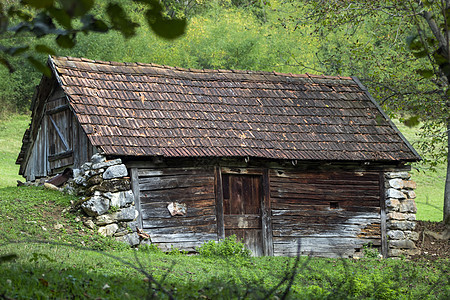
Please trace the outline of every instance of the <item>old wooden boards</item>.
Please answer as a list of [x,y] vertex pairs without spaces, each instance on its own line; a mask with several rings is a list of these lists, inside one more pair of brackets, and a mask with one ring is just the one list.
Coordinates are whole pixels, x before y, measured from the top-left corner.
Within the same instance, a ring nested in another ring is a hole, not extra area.
[[[381,245],[380,203],[381,195],[380,172],[325,172],[297,171],[277,169],[236,169],[214,166],[199,168],[137,168],[139,197],[144,230],[150,234],[152,240],[165,250],[171,247],[192,251],[206,241],[220,239],[233,234],[242,239],[255,255],[285,255],[289,256],[309,254],[328,257],[351,256],[362,249],[362,245],[370,243],[377,247]],[[186,208],[185,213],[172,216],[168,208],[168,204]]]
[[293,172],[281,170],[270,170],[270,193],[272,209],[273,245],[275,255],[296,255],[298,251],[303,255],[307,254],[330,257],[348,257],[361,250],[363,244],[371,243],[376,246],[381,245],[380,218],[380,195],[379,172]]
[[[192,251],[206,241],[211,240],[217,240],[216,210],[214,180],[214,169],[175,168],[167,169],[139,169],[138,173],[140,200],[143,224],[143,229],[150,235],[152,242],[157,243],[162,249],[170,249],[172,246],[183,250]],[[172,216],[168,208],[169,203],[183,204],[187,207],[185,215]]]
[[28,154],[27,164],[23,175],[29,180],[35,180],[35,178],[43,177],[56,174],[63,171],[66,167],[78,168],[84,163],[88,161],[96,150],[90,143],[86,134],[71,110],[65,94],[61,88],[57,88],[51,92],[43,105],[42,115],[36,118],[40,122],[36,125],[37,134],[32,146]]

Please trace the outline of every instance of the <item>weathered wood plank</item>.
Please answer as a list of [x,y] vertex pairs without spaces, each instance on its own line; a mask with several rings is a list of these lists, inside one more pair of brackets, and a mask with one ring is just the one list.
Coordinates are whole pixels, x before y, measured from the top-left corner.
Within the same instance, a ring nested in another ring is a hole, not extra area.
[[276,193],[283,194],[297,194],[306,195],[310,194],[314,195],[318,194],[325,195],[334,195],[355,197],[356,196],[379,196],[379,189],[357,189],[353,187],[347,186],[348,187],[340,186],[325,186],[321,185],[299,184],[285,184],[279,185],[271,184],[271,190],[272,194]]
[[187,206],[187,212],[185,216],[180,216],[172,217],[168,209],[166,204],[161,206],[150,208],[149,210],[148,206],[143,206],[142,212],[142,216],[143,220],[150,220],[154,218],[170,218],[189,217],[193,217],[206,216],[215,215],[215,206],[204,207],[196,208]]
[[[189,208],[199,208],[210,207],[215,205],[215,203],[214,199],[208,199],[204,200],[196,200],[180,201],[181,203],[185,203],[188,207]],[[141,203],[142,208],[150,210],[154,209],[158,209],[162,207],[166,208],[167,210],[167,205],[173,201],[162,201],[160,202],[147,202]]]
[[272,222],[271,218],[272,214],[271,209],[272,209],[271,205],[270,194],[270,178],[267,169],[264,169],[262,181],[263,191],[263,195],[261,205],[261,209],[262,213],[261,218],[262,230],[263,254],[267,256],[273,256],[273,243],[272,236],[273,238],[272,227]]
[[173,217],[168,219],[166,218],[154,218],[146,220],[143,220],[143,228],[155,228],[168,226],[169,227],[174,227],[183,226],[190,227],[188,226],[206,225],[211,224],[216,222],[216,215],[212,216],[192,217],[189,218],[180,216]]
[[142,203],[161,202],[184,201],[196,201],[211,200],[215,198],[215,194],[211,187],[193,187],[191,188],[188,187],[184,188],[180,188],[167,190],[151,191],[141,191],[141,199]]
[[152,242],[157,243],[182,243],[197,242],[203,243],[208,241],[213,240],[217,241],[218,239],[217,234],[213,233],[185,233],[163,234],[156,234],[149,231],[146,231],[150,236]]
[[170,234],[176,234],[199,233],[212,233],[216,234],[217,232],[217,227],[215,223],[211,224],[202,225],[184,226],[172,226],[170,227],[168,226],[152,228],[146,228],[144,227],[145,232],[149,233],[150,235],[155,234],[163,235]]
[[139,180],[138,173],[138,169],[136,168],[131,168],[131,185],[134,198],[135,206],[136,210],[140,213],[139,214],[137,219],[138,227],[142,229],[143,227],[143,215],[144,211],[142,209],[140,198]]
[[223,202],[224,200],[223,194],[222,177],[221,169],[218,165],[214,170],[215,172],[215,182],[214,187],[215,185],[216,199],[216,206],[217,226],[217,230],[218,238],[220,239],[224,239],[225,237],[225,233],[224,212]]
[[336,171],[332,172],[314,171],[296,171],[284,169],[271,169],[270,172],[271,180],[274,180],[276,178],[301,178],[324,179],[338,179],[342,180],[353,179],[358,180],[358,178],[366,178],[362,180],[368,180],[377,181],[379,177],[378,176],[378,172],[372,172],[368,171],[360,172]]
[[302,255],[310,255],[330,257],[352,257],[356,250],[354,249],[360,249],[364,244],[371,243],[375,245],[379,244],[379,240],[375,239],[371,240],[370,239],[362,240],[355,238],[326,238],[316,237],[292,238],[284,238],[274,237],[274,255],[296,256],[297,254]]
[[162,251],[167,252],[171,250],[172,249],[176,248],[183,251],[192,252],[196,252],[197,250],[204,242],[182,242],[180,243],[156,243],[157,245]]
[[[280,201],[272,204],[272,208],[278,210],[330,210],[330,201],[310,201],[310,203],[304,203],[299,198],[297,203],[284,203]],[[375,206],[371,206],[370,203],[360,203],[353,201],[337,201],[340,209],[343,209],[347,211],[358,212],[369,212],[380,213],[380,207]]]
[[340,186],[350,186],[358,188],[358,187],[365,188],[375,188],[376,190],[379,180],[368,180],[363,177],[352,179],[354,180],[348,179],[341,179],[341,177],[335,179],[329,178],[331,179],[311,178],[291,178],[271,177],[271,184],[312,184],[317,185]]
[[195,175],[214,176],[214,171],[210,168],[160,168],[158,169],[139,169],[138,173],[140,178],[151,177],[169,176],[178,175]]
[[386,208],[385,189],[384,176],[384,172],[380,172],[379,174],[380,182],[380,206],[381,210],[380,214],[381,224],[381,250],[383,257],[387,258],[388,256],[388,251],[387,236],[386,238],[387,233],[387,229],[386,218],[387,220],[386,212]]
[[212,189],[214,186],[214,176],[196,175],[174,175],[176,176],[153,177],[148,177],[140,179],[140,191],[149,191],[170,189],[177,188],[189,187],[189,188],[193,187],[210,186]]
[[306,201],[312,201],[316,200],[327,201],[356,201],[354,200],[367,202],[368,201],[373,201],[379,205],[379,194],[375,195],[366,195],[362,197],[356,194],[352,195],[349,193],[346,195],[334,194],[330,192],[326,194],[317,194],[311,193],[307,194],[303,194],[299,192],[293,193],[287,193],[275,191],[271,191],[270,197],[274,199],[271,201],[278,201],[289,200],[297,203],[299,199]]
[[341,209],[316,210],[297,209],[295,210],[291,209],[292,210],[284,210],[272,209],[272,214],[273,218],[282,216],[287,217],[310,217],[314,218],[323,217],[338,217],[347,218],[370,219],[379,219],[379,214],[375,213],[366,213],[349,211]]
[[[381,230],[379,224],[370,224],[341,224],[337,225],[321,224],[312,224],[306,227],[284,226],[276,226],[273,230],[273,237],[303,237],[307,236],[328,237],[349,237],[356,238],[354,237],[363,238],[381,238]],[[370,233],[366,233],[364,229],[369,227],[371,231]]]
[[224,220],[225,228],[228,229],[261,229],[261,217],[258,215],[224,215]]

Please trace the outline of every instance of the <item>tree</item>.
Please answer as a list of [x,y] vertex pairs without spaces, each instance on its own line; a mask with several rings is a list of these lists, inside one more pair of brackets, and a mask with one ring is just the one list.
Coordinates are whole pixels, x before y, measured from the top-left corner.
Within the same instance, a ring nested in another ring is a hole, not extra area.
[[[132,0],[126,1],[121,4],[106,1],[92,0],[11,0],[0,3],[0,52],[4,55],[0,55],[0,62],[12,72],[14,68],[10,62],[10,56],[21,56],[46,75],[50,75],[50,70],[45,65],[35,57],[34,53],[56,54],[56,49],[71,49],[77,44],[77,36],[81,33],[87,34],[91,32],[104,33],[111,31],[119,31],[124,37],[129,38],[136,35],[136,30],[139,24],[130,18],[127,9],[131,9],[141,12],[150,28],[158,35],[167,39],[175,39],[184,33],[186,26],[186,19],[180,19],[168,18],[159,0]],[[16,37],[24,36],[40,39],[49,36],[54,37],[55,46],[45,43],[37,44],[32,50],[27,43],[10,45],[4,37]]]
[[[398,1],[394,0],[382,1],[358,0],[322,0],[313,1],[308,18],[318,22],[329,29],[346,25],[353,30],[364,25],[367,19],[378,19],[383,21],[381,26],[372,28],[372,30],[380,31],[387,30],[391,32],[391,36],[395,36],[395,42],[400,44],[406,42],[407,47],[398,46],[398,55],[406,60],[412,55],[415,61],[414,71],[420,76],[420,82],[401,81],[401,85],[408,87],[404,89],[397,89],[398,82],[394,82],[387,78],[385,85],[376,87],[381,94],[387,93],[384,101],[390,100],[393,105],[397,105],[402,110],[407,111],[413,115],[407,120],[411,122],[417,121],[417,116],[434,124],[438,123],[442,124],[446,130],[438,132],[446,136],[447,175],[444,196],[443,221],[450,228],[450,151],[450,116],[449,112],[450,102],[450,10],[450,0],[412,0]],[[428,130],[436,129],[436,126],[428,126]],[[391,60],[378,63],[391,64]],[[402,66],[395,67],[400,71]],[[399,100],[400,104],[395,102],[392,100]],[[406,37],[400,41],[399,37]]]

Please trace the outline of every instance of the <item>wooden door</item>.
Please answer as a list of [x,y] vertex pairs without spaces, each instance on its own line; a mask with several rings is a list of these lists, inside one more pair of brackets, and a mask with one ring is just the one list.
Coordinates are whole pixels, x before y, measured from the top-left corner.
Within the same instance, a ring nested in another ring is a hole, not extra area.
[[256,175],[245,175],[223,174],[222,177],[223,199],[223,208],[225,236],[237,235],[238,240],[242,240],[245,244],[252,252],[254,256],[263,256],[263,251],[261,217],[261,205],[263,193],[262,190],[262,176]]

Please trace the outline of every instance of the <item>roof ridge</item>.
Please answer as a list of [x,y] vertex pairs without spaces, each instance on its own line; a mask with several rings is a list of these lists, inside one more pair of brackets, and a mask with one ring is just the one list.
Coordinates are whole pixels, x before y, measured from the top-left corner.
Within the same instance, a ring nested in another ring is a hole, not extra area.
[[353,81],[351,77],[336,76],[320,75],[305,73],[287,73],[274,71],[262,71],[227,69],[203,69],[189,68],[177,67],[152,63],[130,62],[121,62],[97,60],[67,56],[52,56],[52,59],[57,61],[60,60],[89,63],[114,66],[137,67],[149,67],[175,71],[179,72],[196,73],[206,73],[229,74],[231,73],[249,75],[276,76],[292,78],[326,79],[345,80]]

